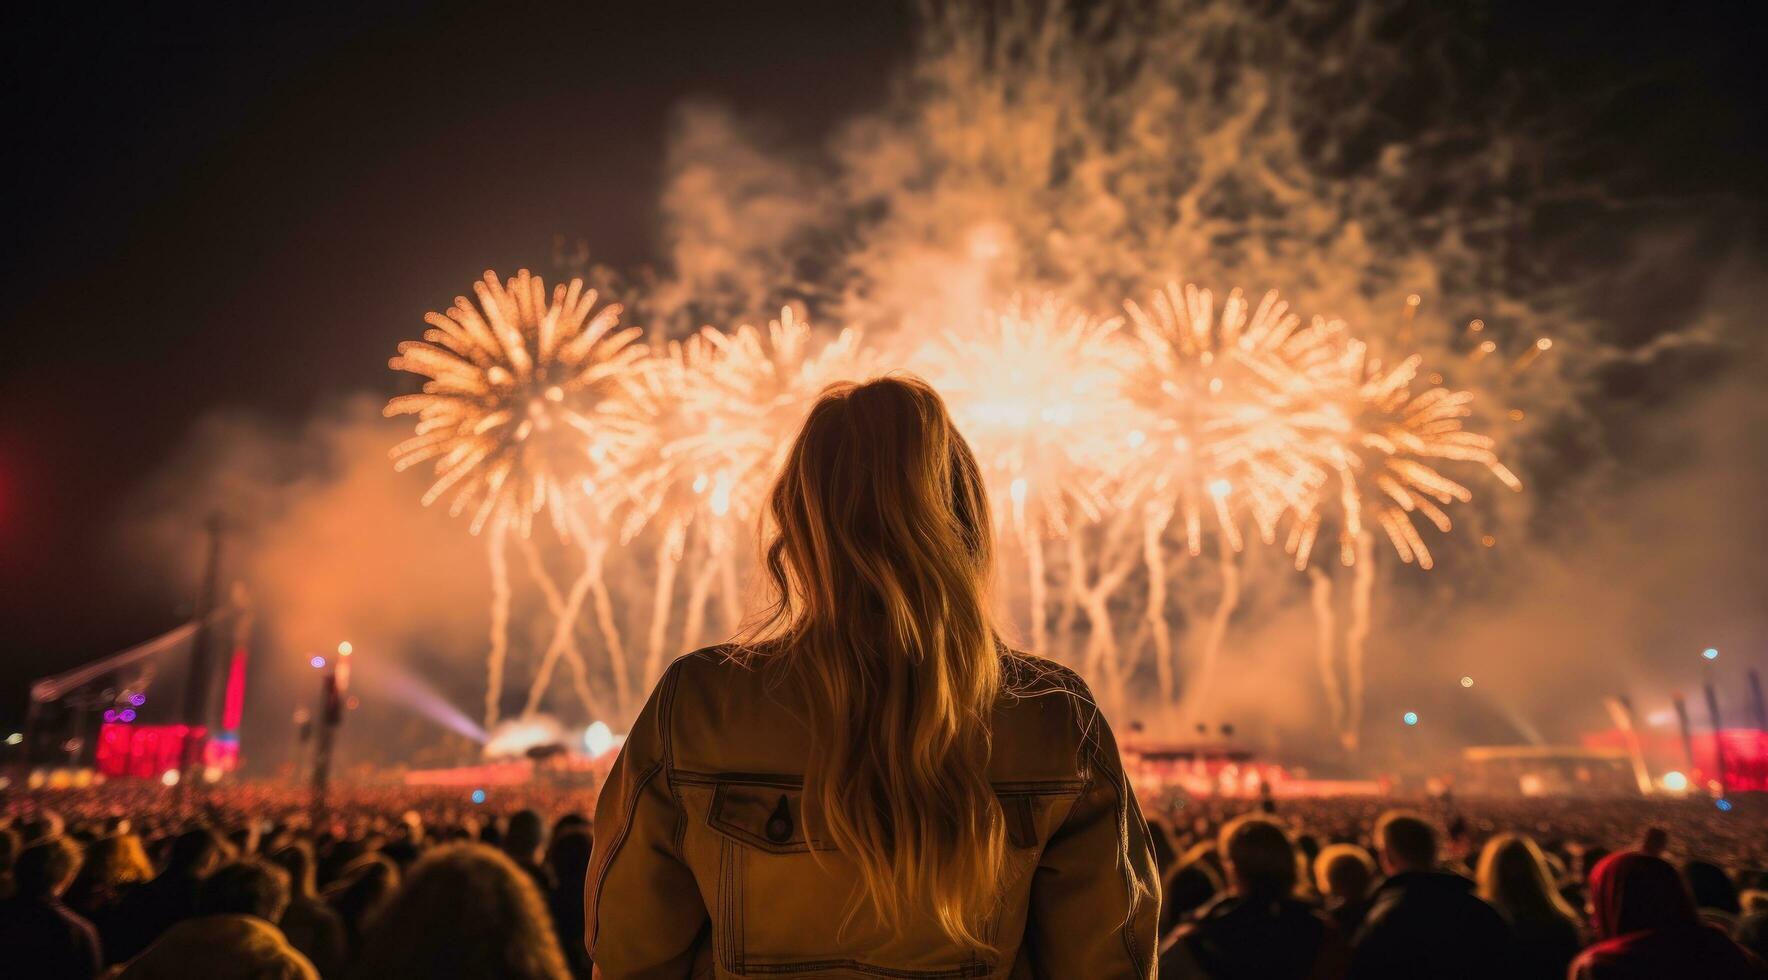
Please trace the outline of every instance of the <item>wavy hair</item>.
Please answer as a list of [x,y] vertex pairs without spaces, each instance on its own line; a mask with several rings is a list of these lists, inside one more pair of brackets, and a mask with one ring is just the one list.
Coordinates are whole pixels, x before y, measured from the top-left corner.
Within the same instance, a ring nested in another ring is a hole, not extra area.
[[1558,891],[1543,853],[1531,837],[1504,832],[1486,842],[1478,861],[1476,876],[1479,895],[1512,921],[1534,921],[1556,917],[1578,924],[1581,920]]
[[738,656],[753,659],[803,693],[810,736],[804,786],[806,806],[832,845],[856,864],[863,893],[887,928],[899,928],[907,914],[929,915],[956,945],[988,951],[985,923],[997,900],[1005,859],[1005,821],[988,777],[991,714],[1002,685],[1001,650],[987,602],[993,543],[987,500],[976,461],[933,388],[913,377],[892,376],[826,388],[808,414],[770,493],[764,567],[773,600],[745,631]]

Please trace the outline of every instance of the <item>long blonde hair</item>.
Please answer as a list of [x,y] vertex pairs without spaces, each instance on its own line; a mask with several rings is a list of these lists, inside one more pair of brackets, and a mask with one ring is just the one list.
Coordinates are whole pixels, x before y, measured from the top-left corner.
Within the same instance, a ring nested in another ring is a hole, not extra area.
[[774,601],[745,634],[742,651],[803,691],[810,734],[804,786],[805,803],[831,844],[857,865],[863,894],[884,924],[898,928],[909,911],[930,914],[955,944],[989,951],[984,924],[997,898],[1005,852],[1004,819],[988,778],[991,713],[1001,686],[1001,651],[988,609],[987,587],[993,549],[987,501],[976,462],[934,389],[911,376],[829,386],[810,411],[771,492],[764,564]]
[[1476,874],[1479,895],[1511,920],[1536,920],[1557,916],[1577,924],[1578,916],[1557,890],[1542,851],[1532,838],[1522,835],[1507,833],[1497,835],[1487,842],[1481,853]]

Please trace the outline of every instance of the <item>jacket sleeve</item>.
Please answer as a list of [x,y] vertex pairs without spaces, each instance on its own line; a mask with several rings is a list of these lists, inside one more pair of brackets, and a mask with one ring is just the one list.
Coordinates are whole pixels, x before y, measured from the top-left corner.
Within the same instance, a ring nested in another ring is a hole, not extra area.
[[1091,980],[1154,979],[1158,944],[1159,878],[1147,827],[1122,768],[1116,743],[1102,716],[1088,702],[1085,707],[1089,763],[1086,787],[1046,846],[1033,879],[1027,932],[1031,964],[1036,975],[1051,980],[1085,977]]
[[678,831],[683,814],[669,784],[672,758],[670,708],[682,661],[668,669],[639,715],[603,787],[596,808],[594,852],[585,884],[585,940],[599,975],[611,980],[688,977],[699,937],[710,921],[695,879],[678,850]]

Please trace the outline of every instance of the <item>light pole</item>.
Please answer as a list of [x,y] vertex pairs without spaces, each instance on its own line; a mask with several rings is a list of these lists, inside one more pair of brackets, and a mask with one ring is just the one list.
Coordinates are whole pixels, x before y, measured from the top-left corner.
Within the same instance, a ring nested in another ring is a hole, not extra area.
[[313,771],[312,794],[313,822],[317,825],[325,815],[327,806],[326,797],[337,729],[341,723],[348,688],[350,658],[353,652],[353,646],[347,641],[338,644],[337,652],[338,656],[322,679],[321,706]]
[[184,799],[199,772],[204,756],[209,705],[209,658],[213,615],[218,589],[218,577],[224,529],[221,516],[217,513],[210,516],[205,525],[208,536],[207,562],[195,607],[196,628],[192,638],[188,673],[183,694],[182,713],[187,734],[180,747],[180,777],[176,792],[180,802]]
[[312,736],[312,713],[305,708],[297,708],[292,716],[296,732],[296,744],[291,771],[291,779],[298,784],[304,773],[306,761],[306,750]]
[[1719,786],[1718,797],[1726,797],[1728,790],[1728,762],[1724,742],[1724,729],[1713,677],[1713,666],[1719,655],[1717,647],[1708,647],[1702,654],[1704,665],[1704,691],[1713,732],[1716,773]]

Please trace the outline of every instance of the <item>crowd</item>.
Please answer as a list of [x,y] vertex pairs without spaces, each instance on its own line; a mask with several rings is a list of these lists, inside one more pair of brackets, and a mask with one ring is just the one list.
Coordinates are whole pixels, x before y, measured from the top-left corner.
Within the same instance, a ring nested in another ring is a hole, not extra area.
[[1759,814],[1719,810],[1707,802],[1668,803],[1639,800],[1430,800],[1408,809],[1375,799],[1320,799],[1258,803],[1249,814],[1243,804],[1161,800],[1149,823],[1163,875],[1161,978],[1545,978],[1581,980],[1692,977],[1768,977],[1768,830]]
[[[353,789],[314,821],[304,793],[252,783],[179,799],[165,789],[111,784],[90,789],[15,793],[0,813],[0,975],[51,978],[509,977],[551,980],[592,975],[583,942],[583,882],[590,859],[592,794],[544,787],[500,788],[477,804],[466,792]],[[1156,795],[1143,800],[1163,878],[1161,973],[1162,978],[1461,977],[1547,978],[1768,977],[1768,816],[1744,802],[1730,813],[1693,801],[1450,800],[1345,799],[1206,801]]]
[[97,789],[23,794],[0,817],[0,976],[55,978],[267,978],[301,980],[317,977],[589,978],[592,968],[583,944],[583,891],[592,845],[585,795],[538,788],[501,791],[498,805],[476,805],[463,793],[426,793],[401,789],[353,790],[313,821],[306,794],[270,785],[245,785],[174,803],[168,790],[111,784]]

